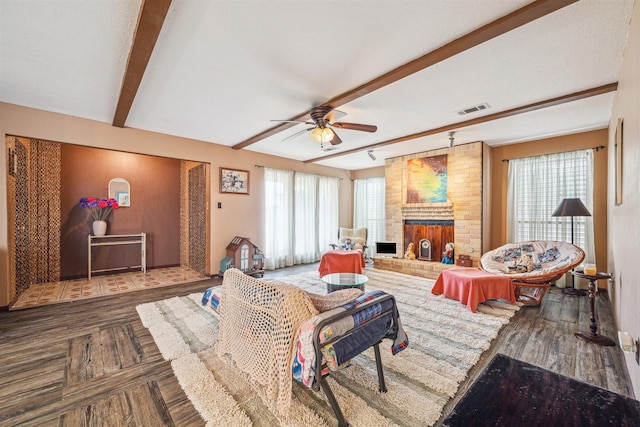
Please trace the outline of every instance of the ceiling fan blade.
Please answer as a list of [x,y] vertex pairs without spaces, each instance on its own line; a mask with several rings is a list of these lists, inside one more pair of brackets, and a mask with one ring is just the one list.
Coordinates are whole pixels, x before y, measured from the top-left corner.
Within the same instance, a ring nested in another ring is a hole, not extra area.
[[332,123],[337,120],[338,120],[347,115],[348,114],[342,111],[334,109],[330,111],[325,115],[324,119],[330,123]]
[[310,125],[314,125],[314,123],[309,121],[305,121],[287,120],[282,120],[272,119],[271,122],[293,123],[306,124]]
[[342,141],[340,137],[339,137],[335,131],[334,130],[334,135],[331,141],[330,140],[331,145],[337,145],[342,143]]
[[282,142],[284,142],[293,139],[302,134],[310,131],[314,129],[314,127],[312,127],[310,128],[304,129],[293,134],[283,139]]
[[338,122],[336,123],[332,123],[331,126],[338,128],[352,130],[370,132],[377,132],[377,126],[373,125],[362,124],[354,123]]

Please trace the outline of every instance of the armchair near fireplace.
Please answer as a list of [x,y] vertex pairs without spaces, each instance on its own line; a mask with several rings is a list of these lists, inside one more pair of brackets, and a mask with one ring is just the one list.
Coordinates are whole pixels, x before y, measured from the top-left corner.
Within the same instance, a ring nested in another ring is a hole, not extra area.
[[335,250],[357,250],[363,253],[367,247],[367,228],[360,228],[356,229],[350,228],[340,227],[338,234],[338,243],[329,244]]

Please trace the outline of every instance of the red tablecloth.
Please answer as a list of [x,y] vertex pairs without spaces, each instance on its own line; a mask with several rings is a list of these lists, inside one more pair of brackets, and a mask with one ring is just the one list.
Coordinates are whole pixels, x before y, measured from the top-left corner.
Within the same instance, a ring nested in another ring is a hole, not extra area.
[[432,290],[433,294],[438,295],[443,294],[447,297],[459,300],[462,304],[466,304],[470,311],[475,313],[478,304],[490,299],[504,299],[508,301],[512,304],[516,302],[514,289],[514,285],[509,277],[502,276],[491,274],[479,269],[463,268],[459,269],[450,269],[442,271],[436,281]]
[[319,266],[319,271],[320,277],[332,273],[356,273],[361,274],[365,264],[363,253],[359,251],[353,250],[349,251],[345,250],[334,250],[326,253],[322,256]]

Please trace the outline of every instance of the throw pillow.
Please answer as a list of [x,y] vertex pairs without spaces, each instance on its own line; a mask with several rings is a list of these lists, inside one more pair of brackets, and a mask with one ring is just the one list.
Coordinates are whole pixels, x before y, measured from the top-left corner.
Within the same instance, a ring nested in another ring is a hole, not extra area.
[[560,254],[559,248],[555,247],[551,247],[553,248],[548,249],[544,252],[538,254],[538,258],[540,263],[546,263],[554,261],[559,258]]
[[522,255],[520,247],[510,247],[512,248],[507,248],[502,250],[502,254],[503,262],[515,261],[519,259]]
[[307,292],[315,308],[320,312],[327,311],[341,306],[356,299],[364,293],[359,289],[354,288],[352,289],[345,289],[336,291],[329,294],[323,295]]
[[206,290],[203,295],[201,302],[203,306],[207,306],[211,308],[215,313],[218,313],[218,307],[219,307],[222,285],[217,285],[219,286],[212,287]]

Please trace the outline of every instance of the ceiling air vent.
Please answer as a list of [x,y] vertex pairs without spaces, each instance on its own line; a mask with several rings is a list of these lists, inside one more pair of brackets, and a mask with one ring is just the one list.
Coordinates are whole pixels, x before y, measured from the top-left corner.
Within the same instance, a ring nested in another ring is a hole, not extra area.
[[490,108],[489,104],[485,103],[471,107],[461,110],[457,111],[457,115],[461,116],[481,111],[485,110]]

